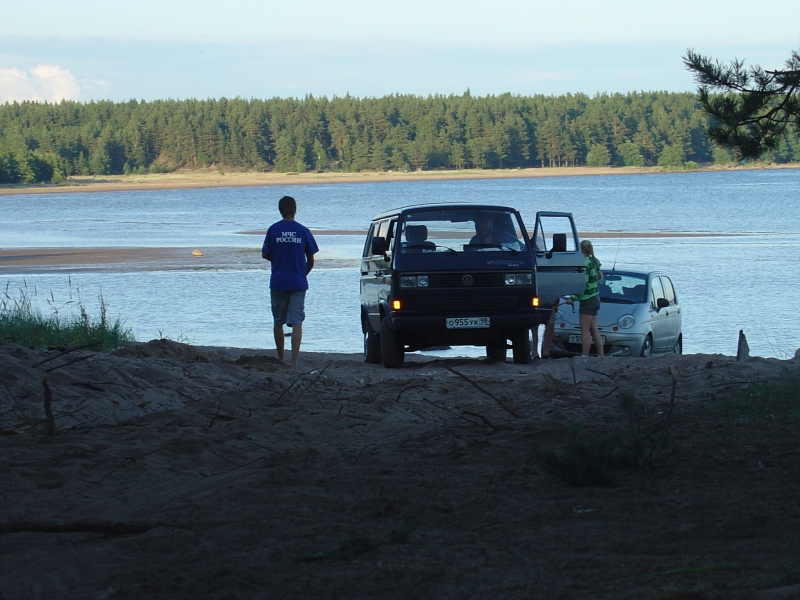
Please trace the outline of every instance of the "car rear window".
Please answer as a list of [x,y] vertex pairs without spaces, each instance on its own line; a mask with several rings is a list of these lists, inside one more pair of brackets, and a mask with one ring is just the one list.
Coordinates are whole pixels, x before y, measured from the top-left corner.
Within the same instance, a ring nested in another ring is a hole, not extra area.
[[604,279],[599,285],[599,289],[601,301],[621,303],[643,303],[647,301],[647,282],[645,277],[639,275],[624,273],[608,273],[604,272]]

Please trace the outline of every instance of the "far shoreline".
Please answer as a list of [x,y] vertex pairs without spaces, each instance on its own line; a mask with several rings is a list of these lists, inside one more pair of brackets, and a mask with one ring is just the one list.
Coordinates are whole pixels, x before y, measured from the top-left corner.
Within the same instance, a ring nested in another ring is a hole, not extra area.
[[171,173],[138,175],[76,176],[68,178],[66,184],[10,184],[0,185],[0,195],[55,194],[186,189],[200,189],[238,187],[258,187],[355,183],[376,183],[380,182],[515,179],[586,176],[606,176],[758,170],[799,169],[800,163],[775,165],[709,167],[686,171],[665,170],[661,167],[542,167],[522,169],[470,169],[446,171],[374,171],[351,173],[288,173],[241,171],[226,172],[216,169],[183,170]]

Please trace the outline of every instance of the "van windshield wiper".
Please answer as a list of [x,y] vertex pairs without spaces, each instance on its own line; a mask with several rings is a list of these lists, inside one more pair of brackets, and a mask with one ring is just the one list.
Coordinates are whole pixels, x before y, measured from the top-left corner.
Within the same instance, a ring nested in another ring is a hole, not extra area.
[[490,248],[495,249],[506,250],[510,251],[514,254],[519,253],[519,250],[506,244],[500,243],[473,243],[468,245],[469,247],[479,249],[486,249]]

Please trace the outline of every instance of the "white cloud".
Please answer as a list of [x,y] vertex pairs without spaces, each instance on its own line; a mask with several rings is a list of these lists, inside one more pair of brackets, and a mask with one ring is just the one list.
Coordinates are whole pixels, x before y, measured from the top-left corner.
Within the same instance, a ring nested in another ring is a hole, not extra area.
[[0,69],[0,103],[29,100],[36,101],[60,102],[65,99],[78,99],[81,90],[76,80],[68,70],[62,69],[54,65],[38,65],[27,71],[16,68],[6,69]]

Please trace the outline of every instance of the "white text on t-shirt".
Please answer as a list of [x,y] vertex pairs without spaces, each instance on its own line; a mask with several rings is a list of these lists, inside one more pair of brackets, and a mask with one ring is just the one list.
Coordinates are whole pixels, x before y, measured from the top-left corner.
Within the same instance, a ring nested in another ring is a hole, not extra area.
[[302,237],[295,237],[296,232],[291,231],[287,232],[282,232],[282,237],[276,237],[276,243],[303,243]]

